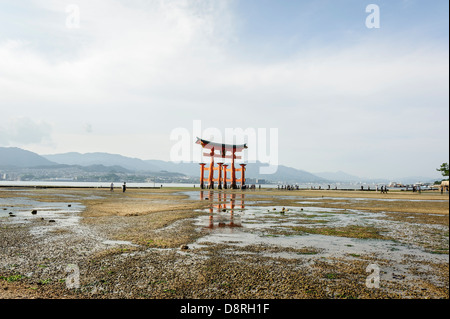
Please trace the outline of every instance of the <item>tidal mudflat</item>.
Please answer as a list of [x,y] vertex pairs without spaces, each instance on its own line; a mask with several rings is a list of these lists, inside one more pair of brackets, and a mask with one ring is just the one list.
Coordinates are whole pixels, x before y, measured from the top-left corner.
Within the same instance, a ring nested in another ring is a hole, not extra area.
[[264,189],[253,191],[201,191],[197,189],[130,189],[124,193],[107,189],[0,189],[0,298],[293,298],[449,298],[449,231],[449,203],[447,194],[392,192],[385,194],[373,192],[323,190],[309,191],[284,191]]

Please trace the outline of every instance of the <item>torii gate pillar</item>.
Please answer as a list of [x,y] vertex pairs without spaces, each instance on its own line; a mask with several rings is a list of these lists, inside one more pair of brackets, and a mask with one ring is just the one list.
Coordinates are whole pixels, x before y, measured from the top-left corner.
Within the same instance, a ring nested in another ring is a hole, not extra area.
[[200,171],[201,169],[200,176],[200,188],[203,189],[204,187],[204,176],[205,166],[206,164],[204,163],[200,163]]
[[223,164],[223,188],[226,189],[227,189],[227,169],[228,165],[227,164]]
[[240,164],[241,168],[240,170],[241,172],[241,178],[240,180],[242,189],[245,185],[245,171],[246,167],[245,169],[246,164]]
[[214,176],[214,148],[212,148],[210,153],[211,159],[209,170],[209,177],[208,179],[209,183],[208,188],[213,189],[214,189],[214,180],[213,182]]

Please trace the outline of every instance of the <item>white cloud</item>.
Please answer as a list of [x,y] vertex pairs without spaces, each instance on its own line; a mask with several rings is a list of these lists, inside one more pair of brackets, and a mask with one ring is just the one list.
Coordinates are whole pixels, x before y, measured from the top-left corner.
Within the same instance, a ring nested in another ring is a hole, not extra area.
[[0,126],[0,143],[7,145],[26,145],[43,143],[46,144],[51,143],[51,133],[52,129],[51,125],[45,122],[40,120],[36,121],[31,119],[27,117],[21,117],[15,118],[9,120],[8,124],[4,127]]
[[[214,1],[153,1],[144,12],[139,8],[127,8],[117,1],[78,1],[83,28],[75,30],[62,28],[57,33],[57,38],[63,50],[68,43],[74,42],[79,45],[71,45],[77,52],[62,60],[52,58],[54,52],[36,51],[31,43],[13,40],[0,43],[1,93],[5,101],[17,101],[17,97],[26,92],[26,96],[20,97],[30,102],[50,99],[54,105],[40,106],[51,108],[58,103],[83,109],[114,103],[134,102],[135,97],[146,101],[151,100],[156,91],[167,93],[169,85],[180,86],[180,81],[186,81],[186,74],[192,76],[220,51],[220,44],[215,35],[227,33],[220,25],[226,15],[223,8]],[[36,1],[50,9],[61,12],[65,16],[64,6],[58,1]],[[56,36],[39,34],[37,38]]]
[[[194,119],[202,119],[204,127],[279,128],[282,163],[314,171],[321,171],[324,164],[317,158],[326,158],[326,153],[333,152],[338,159],[354,153],[369,139],[378,153],[387,139],[402,137],[405,131],[420,127],[429,147],[438,147],[448,134],[448,49],[428,43],[403,42],[402,46],[396,46],[395,36],[384,39],[367,39],[346,48],[303,48],[302,53],[278,60],[267,61],[243,59],[234,48],[241,40],[233,23],[235,19],[227,1],[204,0],[146,1],[77,1],[80,11],[80,29],[65,28],[66,6],[73,2],[40,0],[34,2],[54,19],[36,16],[37,24],[44,24],[50,33],[29,32],[33,35],[26,39],[11,38],[0,43],[0,90],[2,115],[0,127],[10,127],[7,120],[25,115],[30,118],[43,118],[52,124],[53,139],[62,147],[62,136],[69,136],[74,151],[94,150],[98,145],[109,145],[107,151],[146,158],[169,158],[169,134],[173,128],[183,126],[189,129]],[[150,140],[158,145],[155,149],[137,144]],[[52,43],[52,47],[35,45],[33,38],[38,42]],[[336,170],[345,170],[343,162],[336,162]],[[0,144],[13,141],[12,134]],[[77,134],[84,135],[80,144],[76,139]],[[297,163],[298,154],[302,154],[302,162]],[[17,133],[16,140],[26,138]]]

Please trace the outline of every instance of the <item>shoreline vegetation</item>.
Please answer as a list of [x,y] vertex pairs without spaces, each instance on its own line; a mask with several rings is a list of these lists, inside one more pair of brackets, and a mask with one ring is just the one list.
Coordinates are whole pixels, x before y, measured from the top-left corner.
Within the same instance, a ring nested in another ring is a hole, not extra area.
[[[390,190],[387,194],[373,191],[311,190],[281,190],[275,189],[210,191],[192,187],[152,189],[129,188],[124,192],[107,188],[0,188],[0,298],[46,298],[108,299],[121,298],[176,299],[180,298],[233,299],[316,299],[353,298],[360,299],[449,298],[448,251],[449,195],[436,192],[417,193]],[[368,264],[378,264],[380,271],[380,288],[367,288]],[[67,265],[76,265],[79,270],[79,285],[72,290],[67,287]],[[34,216],[30,213],[32,209],[38,210]]]

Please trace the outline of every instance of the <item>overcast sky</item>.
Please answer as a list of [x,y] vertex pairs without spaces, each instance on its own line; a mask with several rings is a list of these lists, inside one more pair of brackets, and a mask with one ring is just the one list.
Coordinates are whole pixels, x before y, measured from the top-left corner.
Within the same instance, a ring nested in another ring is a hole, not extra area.
[[[42,0],[0,1],[0,146],[15,146],[42,154],[70,152],[106,152],[144,159],[170,160],[170,152],[176,142],[169,137],[175,128],[184,128],[193,134],[193,121],[201,121],[202,129],[215,128],[223,132],[228,128],[278,128],[278,163],[312,172],[341,171],[364,177],[440,176],[435,169],[449,159],[449,5],[447,0],[283,0],[88,0]],[[366,6],[372,3],[379,6],[380,28],[368,28]]]

